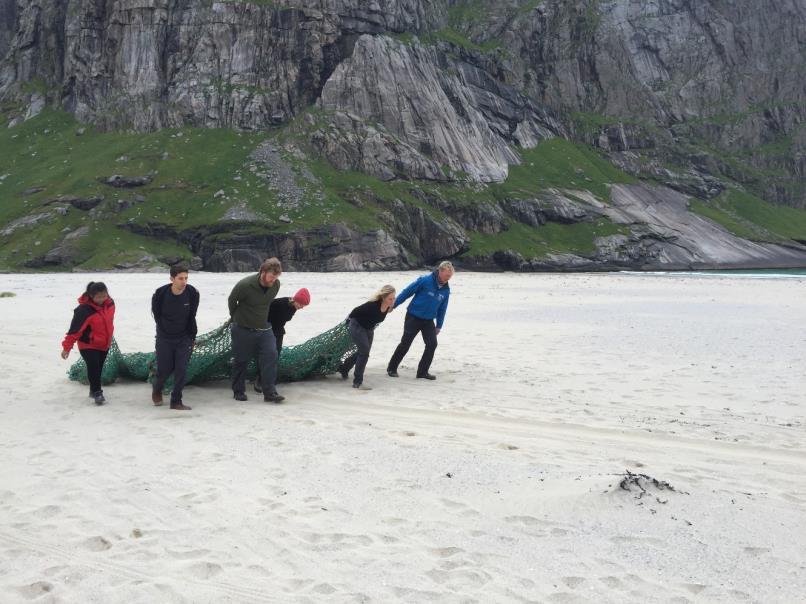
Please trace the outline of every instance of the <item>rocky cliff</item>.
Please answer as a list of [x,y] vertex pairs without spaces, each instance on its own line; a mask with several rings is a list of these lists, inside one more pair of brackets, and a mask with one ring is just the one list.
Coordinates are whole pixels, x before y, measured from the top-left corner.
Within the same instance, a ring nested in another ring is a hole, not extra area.
[[[238,270],[267,254],[279,254],[291,265],[306,269],[368,269],[408,267],[450,256],[469,266],[521,270],[806,265],[806,3],[802,0],[507,0],[492,3],[479,0],[287,0],[250,2],[197,0],[0,0],[0,103],[10,132],[60,109],[72,113],[100,142],[125,131],[178,133],[182,128],[231,129],[257,136],[227,176],[189,172],[181,181],[164,173],[167,151],[129,162],[137,153],[122,148],[121,157],[98,158],[106,173],[82,173],[68,184],[12,158],[34,134],[1,139],[10,159],[0,160],[1,194],[9,199],[1,262],[9,267],[72,266],[88,262],[88,242],[103,225],[158,242],[172,237],[202,268]],[[112,196],[96,180],[115,169],[129,177],[144,177],[144,166],[155,173],[140,188],[141,201]],[[106,199],[90,211],[57,201],[68,196]],[[64,162],[70,163],[85,139],[63,141]],[[264,193],[248,196],[233,178],[248,178]],[[25,230],[45,248],[20,251]],[[146,244],[142,259],[160,256]]]

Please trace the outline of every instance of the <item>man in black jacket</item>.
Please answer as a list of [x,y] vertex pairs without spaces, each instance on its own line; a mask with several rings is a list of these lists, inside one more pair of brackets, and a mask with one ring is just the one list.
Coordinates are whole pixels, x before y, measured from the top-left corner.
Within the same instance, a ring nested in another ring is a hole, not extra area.
[[197,333],[196,315],[200,299],[199,292],[192,286],[188,284],[188,267],[178,264],[170,268],[170,283],[158,288],[152,296],[152,314],[156,323],[156,342],[157,376],[153,384],[152,401],[156,407],[163,405],[162,392],[169,375],[174,374],[174,385],[171,393],[170,408],[176,410],[191,410],[191,407],[184,405],[182,401],[182,391],[185,384],[187,368]]

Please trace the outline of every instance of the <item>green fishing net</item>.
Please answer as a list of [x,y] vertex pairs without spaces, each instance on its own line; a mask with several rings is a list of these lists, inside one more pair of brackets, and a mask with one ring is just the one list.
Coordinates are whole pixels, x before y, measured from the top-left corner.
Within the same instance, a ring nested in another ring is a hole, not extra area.
[[[278,362],[278,381],[283,382],[297,381],[313,377],[323,376],[337,372],[342,361],[357,350],[350,336],[346,322],[342,321],[332,328],[300,344],[283,347]],[[197,337],[187,370],[187,385],[217,380],[229,379],[232,363],[230,326],[228,321],[216,329]],[[143,381],[153,381],[156,374],[156,352],[122,353],[114,339],[102,371],[102,384],[108,384],[120,377]],[[68,375],[71,380],[88,383],[85,363],[82,358],[70,367]],[[254,358],[248,366],[248,378],[253,379],[256,372],[256,363]],[[172,382],[165,385],[166,392],[172,388]]]

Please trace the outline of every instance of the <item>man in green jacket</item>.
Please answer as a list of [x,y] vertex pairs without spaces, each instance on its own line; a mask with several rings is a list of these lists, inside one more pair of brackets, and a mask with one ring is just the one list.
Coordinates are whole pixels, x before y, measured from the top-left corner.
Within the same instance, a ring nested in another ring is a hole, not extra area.
[[247,364],[256,354],[260,371],[264,401],[278,403],[285,399],[275,389],[277,354],[275,338],[267,320],[269,307],[280,287],[279,277],[282,272],[281,262],[276,258],[269,258],[263,262],[257,274],[248,276],[237,283],[228,298],[229,313],[232,321],[231,330],[233,361],[231,380],[235,400],[246,401],[245,387]]

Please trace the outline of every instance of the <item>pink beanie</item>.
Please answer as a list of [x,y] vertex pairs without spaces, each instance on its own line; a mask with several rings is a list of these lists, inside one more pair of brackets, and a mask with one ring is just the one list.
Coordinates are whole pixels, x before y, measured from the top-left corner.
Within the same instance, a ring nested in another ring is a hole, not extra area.
[[303,306],[310,304],[311,298],[310,294],[307,288],[300,288],[294,295],[292,299],[299,304]]

